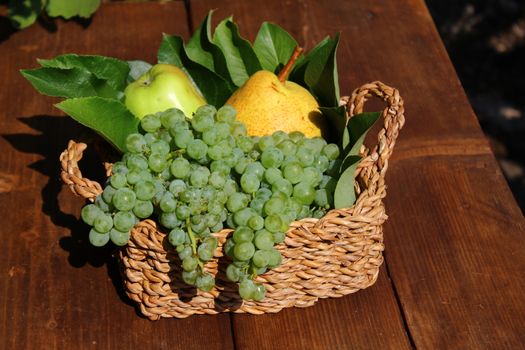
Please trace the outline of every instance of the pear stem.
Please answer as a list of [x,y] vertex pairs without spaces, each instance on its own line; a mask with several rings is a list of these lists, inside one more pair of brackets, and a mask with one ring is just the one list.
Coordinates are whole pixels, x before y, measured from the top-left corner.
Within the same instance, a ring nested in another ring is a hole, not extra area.
[[292,54],[292,55],[289,60],[283,68],[278,75],[279,82],[280,81],[284,83],[287,79],[290,73],[293,66],[303,50],[304,49],[298,46],[297,46]]

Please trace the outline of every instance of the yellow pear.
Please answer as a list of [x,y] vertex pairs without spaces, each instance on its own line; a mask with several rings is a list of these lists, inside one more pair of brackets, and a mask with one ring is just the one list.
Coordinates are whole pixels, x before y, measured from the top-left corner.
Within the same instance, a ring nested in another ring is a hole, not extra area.
[[262,136],[271,134],[275,131],[280,130],[287,132],[300,131],[308,137],[321,136],[322,122],[322,116],[319,110],[319,105],[315,98],[303,87],[293,82],[284,80],[298,55],[294,53],[289,63],[278,76],[271,72],[263,70],[254,73],[229,99],[226,103],[234,107],[237,111],[237,119],[245,123],[249,135]]

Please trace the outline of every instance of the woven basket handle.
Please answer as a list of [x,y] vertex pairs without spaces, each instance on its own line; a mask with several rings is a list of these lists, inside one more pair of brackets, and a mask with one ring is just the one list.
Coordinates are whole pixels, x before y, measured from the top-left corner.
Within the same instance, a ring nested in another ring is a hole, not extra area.
[[79,168],[78,163],[82,158],[84,150],[88,147],[85,143],[77,143],[70,139],[67,149],[60,154],[61,170],[61,178],[64,183],[68,185],[71,191],[75,194],[93,202],[97,196],[103,191],[101,186],[98,182],[90,180],[82,176],[82,174]]
[[370,97],[374,96],[379,98],[385,102],[386,106],[382,113],[384,121],[383,127],[378,134],[378,142],[371,150],[363,146],[362,153],[365,156],[360,163],[358,170],[362,178],[374,183],[378,181],[376,174],[383,180],[388,167],[388,161],[393,151],[394,146],[400,130],[403,126],[405,121],[404,114],[404,104],[398,90],[378,81],[375,81],[361,86],[353,92],[347,104],[347,108],[350,118],[354,115],[361,113],[365,103]]

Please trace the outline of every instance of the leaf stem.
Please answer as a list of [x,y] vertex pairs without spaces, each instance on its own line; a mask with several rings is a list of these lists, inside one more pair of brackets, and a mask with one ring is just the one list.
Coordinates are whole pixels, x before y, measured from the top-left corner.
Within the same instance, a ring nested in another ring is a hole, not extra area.
[[304,49],[298,46],[297,46],[291,56],[289,60],[283,68],[278,75],[278,79],[282,82],[284,83],[287,79],[291,71],[293,66],[303,50]]

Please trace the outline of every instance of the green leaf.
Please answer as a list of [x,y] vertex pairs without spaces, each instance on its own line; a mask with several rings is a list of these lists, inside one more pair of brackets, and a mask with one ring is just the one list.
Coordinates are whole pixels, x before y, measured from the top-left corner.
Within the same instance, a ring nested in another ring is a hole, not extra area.
[[126,80],[127,84],[128,84],[136,80],[149,70],[152,66],[150,63],[144,61],[138,60],[132,60],[134,61],[129,61],[127,62],[129,66],[129,72],[128,76]]
[[222,106],[235,90],[234,86],[217,74],[200,64],[189,59],[185,52],[182,38],[177,36],[164,35],[158,54],[158,59],[159,63],[167,63],[175,65],[186,70],[193,80],[198,88],[206,99],[208,103],[218,107]]
[[78,122],[94,130],[107,140],[119,150],[125,152],[125,143],[126,137],[130,134],[138,131],[139,120],[132,115],[122,102],[116,100],[93,96],[91,97],[77,98],[65,100],[55,105],[57,107],[69,115]]
[[347,166],[340,176],[337,182],[334,193],[334,206],[336,209],[347,208],[351,207],[354,203],[356,199],[355,189],[354,188],[355,174],[356,168],[361,158],[358,156],[350,156],[346,162]]
[[44,67],[65,69],[76,68],[83,69],[93,74],[96,78],[107,81],[107,84],[112,87],[115,91],[123,91],[125,88],[127,83],[126,79],[130,71],[130,67],[127,62],[115,58],[102,56],[90,55],[65,54],[49,60],[45,59],[39,59],[38,62]]
[[319,109],[324,117],[328,118],[331,126],[328,130],[329,134],[325,136],[323,135],[324,138],[332,142],[336,143],[342,140],[345,127],[347,121],[346,110],[344,106],[340,106],[336,107],[320,107]]
[[68,19],[72,17],[77,16],[87,18],[91,16],[98,8],[102,0],[48,0],[46,8],[48,14],[52,17],[56,17],[60,16]]
[[286,64],[298,45],[295,39],[281,27],[272,23],[264,22],[261,26],[254,42],[253,48],[260,62],[263,69],[276,73],[276,71]]
[[321,106],[330,107],[338,106],[340,96],[337,67],[336,58],[336,54],[339,38],[339,33],[333,39],[328,37],[324,39],[315,47],[299,62],[295,65],[294,69],[290,75],[290,80],[294,81],[302,85],[308,86],[310,90],[319,101]]
[[98,79],[95,75],[84,69],[78,68],[65,69],[46,67],[29,70],[21,70],[21,73],[40,93],[51,96],[71,98],[74,97],[97,96],[112,98],[117,99],[120,97],[118,92],[108,85],[105,80]]
[[225,57],[219,46],[215,45],[212,41],[211,28],[211,23],[213,11],[212,9],[198,28],[197,27],[192,36],[185,46],[185,50],[188,57],[193,61],[205,67],[209,70],[214,72],[226,80],[232,83],[227,66]]
[[349,119],[343,133],[342,142],[342,146],[345,155],[358,155],[367,133],[372,127],[381,115],[381,112],[367,112],[355,115]]
[[242,38],[239,34],[237,26],[230,17],[219,23],[215,30],[213,38],[213,42],[219,46],[224,54],[229,73],[233,82],[236,86],[242,86],[249,76],[262,69],[261,65],[249,41]]
[[8,15],[11,22],[16,28],[21,29],[25,28],[29,26],[34,23],[42,11],[43,7],[45,3],[41,0],[10,0],[8,6],[9,6]]

